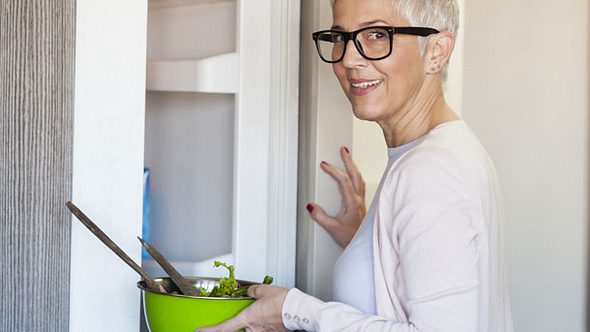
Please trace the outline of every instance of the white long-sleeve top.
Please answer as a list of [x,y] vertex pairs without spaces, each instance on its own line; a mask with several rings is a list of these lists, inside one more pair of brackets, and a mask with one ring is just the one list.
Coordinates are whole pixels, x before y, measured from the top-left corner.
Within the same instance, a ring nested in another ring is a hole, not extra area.
[[459,120],[436,127],[427,134],[421,143],[398,158],[386,174],[379,198],[379,206],[374,220],[373,233],[374,278],[377,315],[367,315],[352,307],[334,302],[327,303],[294,289],[289,290],[282,309],[284,325],[290,330],[325,331],[381,331],[404,332],[416,331],[489,332],[512,332],[512,325],[502,252],[501,226],[503,214],[499,185],[492,162],[476,137],[463,121]]
[[[377,198],[373,200],[362,223],[353,238],[339,257],[334,267],[333,280],[333,292],[332,294],[334,301],[343,303],[354,307],[367,314],[376,314],[375,291],[374,281],[373,236],[374,222],[379,203]],[[387,165],[374,196],[379,197],[387,171],[388,171],[398,158],[421,142],[423,138],[421,137],[403,145],[387,149],[388,159]]]

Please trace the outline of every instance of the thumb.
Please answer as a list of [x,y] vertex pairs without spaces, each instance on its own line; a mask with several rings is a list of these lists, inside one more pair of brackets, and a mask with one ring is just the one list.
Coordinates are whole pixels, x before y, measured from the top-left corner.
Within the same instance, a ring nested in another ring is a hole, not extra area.
[[255,299],[258,299],[260,295],[259,294],[259,290],[258,288],[262,286],[258,285],[253,285],[249,287],[248,286],[247,294],[250,298],[251,297]]
[[314,220],[328,231],[338,226],[341,223],[337,219],[327,214],[324,209],[320,206],[316,204],[310,203],[307,207],[308,211],[309,211],[312,218]]

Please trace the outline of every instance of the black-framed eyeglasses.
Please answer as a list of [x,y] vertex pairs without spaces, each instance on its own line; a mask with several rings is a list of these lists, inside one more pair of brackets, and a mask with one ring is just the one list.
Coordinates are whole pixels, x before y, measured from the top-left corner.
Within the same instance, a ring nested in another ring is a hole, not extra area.
[[380,60],[388,57],[392,53],[393,47],[393,34],[404,34],[422,36],[424,37],[441,32],[435,29],[424,27],[403,27],[381,26],[373,26],[364,28],[350,32],[346,32],[335,30],[324,30],[312,33],[312,37],[315,42],[318,53],[321,59],[328,63],[336,63],[343,59],[349,41],[353,41],[355,46],[360,54],[365,58],[369,60]]

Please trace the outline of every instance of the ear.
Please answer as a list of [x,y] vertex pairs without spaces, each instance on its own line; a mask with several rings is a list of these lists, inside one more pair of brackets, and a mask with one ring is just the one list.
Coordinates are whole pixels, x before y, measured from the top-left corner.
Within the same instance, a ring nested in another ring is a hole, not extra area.
[[436,74],[440,72],[448,62],[453,50],[455,43],[455,37],[454,33],[446,31],[430,36],[424,57],[424,69],[427,74]]

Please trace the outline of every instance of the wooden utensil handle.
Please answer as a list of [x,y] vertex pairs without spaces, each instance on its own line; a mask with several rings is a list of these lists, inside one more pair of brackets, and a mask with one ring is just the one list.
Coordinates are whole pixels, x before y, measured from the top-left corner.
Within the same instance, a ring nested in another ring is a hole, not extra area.
[[199,290],[196,289],[196,287],[180,274],[164,256],[160,254],[157,250],[142,239],[139,236],[138,239],[148,252],[154,259],[164,270],[170,277],[172,281],[176,284],[182,294],[186,295],[195,296],[199,296],[200,294]]
[[69,200],[66,204],[67,207],[76,217],[80,221],[100,240],[129,266],[134,270],[145,280],[146,284],[150,289],[164,291],[162,286],[158,284],[115,243],[93,222]]

